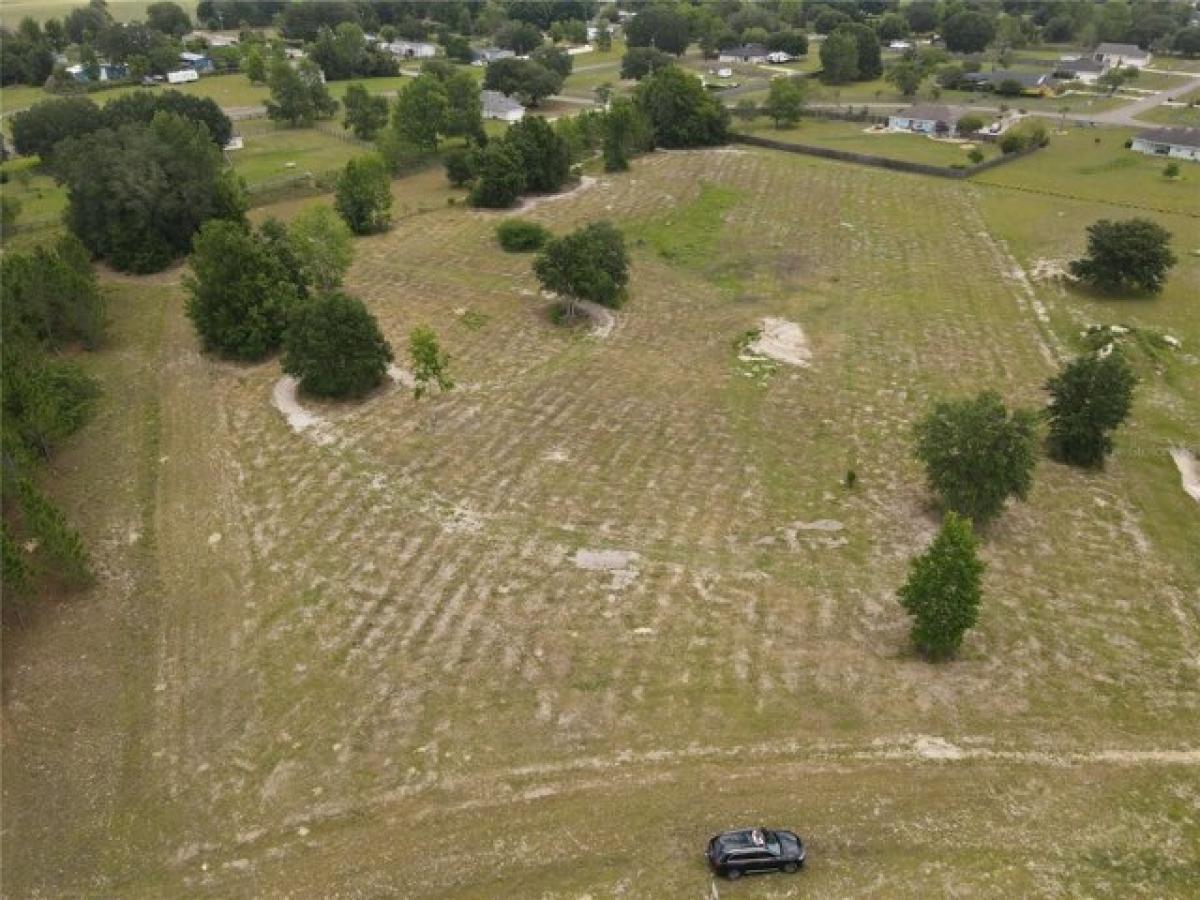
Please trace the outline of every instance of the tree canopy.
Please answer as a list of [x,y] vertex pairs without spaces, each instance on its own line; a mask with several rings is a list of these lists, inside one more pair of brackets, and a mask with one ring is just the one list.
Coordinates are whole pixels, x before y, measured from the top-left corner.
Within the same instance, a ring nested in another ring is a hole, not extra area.
[[270,119],[296,125],[310,125],[315,119],[331,117],[336,111],[339,104],[332,97],[321,78],[321,71],[311,59],[302,59],[295,67],[288,60],[277,60],[272,64],[268,81],[270,97],[266,104],[267,114]]
[[391,186],[391,177],[385,162],[375,153],[349,160],[336,182],[335,195],[335,208],[355,234],[366,234],[386,230],[390,222],[392,201]]
[[800,120],[807,97],[807,82],[801,77],[781,77],[771,80],[766,103],[763,110],[774,122],[777,128],[781,128],[795,125]]
[[973,399],[939,402],[915,427],[917,456],[925,466],[927,480],[947,508],[984,524],[997,517],[1010,495],[1024,500],[1031,488],[1036,456],[1036,414],[1025,410],[1008,411],[998,394],[986,390]]
[[947,50],[959,53],[977,53],[983,51],[992,41],[995,35],[995,25],[987,15],[976,11],[964,10],[950,16],[942,26],[942,34]]
[[625,299],[629,276],[628,259],[623,234],[609,222],[604,220],[591,223],[565,236],[549,241],[534,262],[534,270],[543,289],[555,292],[563,298],[569,306],[576,300],[585,300],[611,307],[619,307]]
[[297,378],[302,390],[315,396],[342,398],[362,396],[383,382],[393,354],[374,317],[361,300],[340,292],[331,292],[296,304],[290,312],[283,342],[282,366],[285,372]]
[[287,229],[289,242],[303,283],[319,292],[330,292],[340,287],[353,259],[353,242],[350,228],[330,206],[314,205],[306,208],[295,218]]
[[520,157],[525,174],[525,190],[535,192],[555,192],[561,189],[570,174],[570,151],[565,141],[542,117],[528,116],[510,126],[502,140],[514,149]]
[[625,26],[628,47],[653,47],[659,50],[679,56],[685,52],[692,39],[688,18],[678,9],[665,6],[644,6],[639,9],[638,14]]
[[900,603],[912,617],[911,638],[918,651],[933,660],[942,660],[953,656],[959,648],[966,631],[976,624],[982,592],[981,583],[985,565],[977,558],[977,546],[970,520],[948,512],[936,537],[927,551],[911,561],[909,578],[899,591]]
[[1171,234],[1164,228],[1149,218],[1132,218],[1124,221],[1100,220],[1088,227],[1087,254],[1082,258],[1071,262],[1070,269],[1075,276],[1105,291],[1135,290],[1158,294],[1164,285],[1168,271],[1178,261],[1170,247]]
[[362,140],[371,140],[388,123],[389,107],[387,99],[382,96],[370,94],[366,87],[358,82],[347,86],[343,99],[344,118],[342,126],[352,130],[356,137]]
[[728,136],[729,113],[721,103],[704,89],[698,78],[676,66],[670,66],[655,72],[641,81],[634,90],[634,100],[652,125],[656,145],[669,148],[723,144]]
[[206,128],[169,113],[158,112],[150,123],[134,123],[71,139],[59,145],[56,167],[68,190],[67,222],[71,230],[94,255],[106,258],[117,269],[135,272],[157,271],[188,250],[193,235],[206,220],[214,218],[242,221],[246,205],[241,180],[225,166],[220,152],[211,142]]
[[559,73],[531,60],[508,58],[494,61],[487,66],[483,84],[484,89],[499,91],[510,96],[517,96],[524,103],[535,107],[546,97],[559,92],[564,79]]
[[1049,447],[1052,456],[1061,461],[1085,467],[1100,467],[1113,448],[1112,434],[1127,418],[1132,408],[1133,394],[1137,379],[1125,356],[1117,350],[1104,355],[1090,354],[1078,357],[1065,365],[1045,385],[1052,398],[1045,412],[1049,422]]

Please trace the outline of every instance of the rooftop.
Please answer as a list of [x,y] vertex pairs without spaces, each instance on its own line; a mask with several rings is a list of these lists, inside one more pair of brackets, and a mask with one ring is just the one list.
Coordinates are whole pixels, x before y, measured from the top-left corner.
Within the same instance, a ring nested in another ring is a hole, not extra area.
[[1157,128],[1145,130],[1138,133],[1137,138],[1149,142],[1196,148],[1200,147],[1200,128]]
[[946,105],[928,104],[918,104],[899,111],[896,115],[900,117],[914,120],[941,121],[949,123],[957,121],[960,117],[960,112]]
[[1121,43],[1102,43],[1095,49],[1097,54],[1132,56],[1140,57],[1148,55],[1148,51],[1143,50],[1135,44]]
[[495,113],[500,113],[525,109],[520,103],[502,92],[490,90],[483,90],[480,94],[483,110]]

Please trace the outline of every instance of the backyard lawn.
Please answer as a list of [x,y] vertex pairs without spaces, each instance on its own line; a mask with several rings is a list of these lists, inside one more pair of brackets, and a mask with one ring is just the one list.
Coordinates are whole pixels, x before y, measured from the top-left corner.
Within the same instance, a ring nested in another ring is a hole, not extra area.
[[348,160],[369,151],[369,147],[358,141],[337,136],[343,131],[338,121],[325,123],[319,128],[289,128],[264,119],[236,122],[235,130],[244,138],[244,149],[227,152],[234,168],[246,181],[250,188],[275,180],[307,173],[318,176],[333,172],[343,167]]
[[735,128],[763,137],[791,143],[805,144],[938,166],[971,165],[967,152],[973,147],[979,147],[988,159],[1000,154],[994,145],[981,142],[973,143],[933,139],[922,135],[890,132],[872,132],[868,124],[835,120],[804,119],[798,127],[778,130],[765,118],[758,118],[748,127],[735,123]]

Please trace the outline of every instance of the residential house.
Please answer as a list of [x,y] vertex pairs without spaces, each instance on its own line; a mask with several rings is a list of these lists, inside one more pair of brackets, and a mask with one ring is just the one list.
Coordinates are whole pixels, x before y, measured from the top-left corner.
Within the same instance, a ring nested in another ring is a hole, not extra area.
[[888,44],[888,49],[894,51],[906,51],[913,48],[913,44],[911,41],[903,40],[893,40]]
[[767,60],[768,54],[766,47],[760,44],[748,44],[719,51],[719,62],[763,63]]
[[1070,81],[1080,82],[1086,84],[1095,84],[1103,73],[1107,70],[1108,66],[1091,58],[1059,59],[1053,74],[1057,77]]
[[179,54],[181,67],[192,69],[199,73],[213,72],[215,68],[212,59],[206,55],[186,51]]
[[432,58],[437,55],[437,45],[427,42],[400,40],[380,45],[393,55],[402,59],[423,59]]
[[889,116],[888,123],[889,130],[907,131],[931,135],[947,136],[954,134],[961,114],[957,109],[944,105],[918,104]]
[[473,52],[473,56],[472,65],[479,66],[485,66],[497,60],[516,57],[514,51],[507,49],[491,47],[478,50]]
[[1151,52],[1140,49],[1137,45],[1117,43],[1101,43],[1093,52],[1092,59],[1109,67],[1115,66],[1141,68],[1148,66],[1152,58]]
[[1053,77],[1047,73],[1035,73],[1001,69],[988,72],[976,72],[963,74],[961,81],[962,88],[969,90],[989,90],[1014,95],[1038,96],[1053,93],[1054,87]]
[[[588,25],[586,31],[587,41],[591,42],[597,39],[601,31],[601,26],[593,25]],[[606,23],[603,27],[604,31],[611,35],[616,33],[617,27],[611,23]]]
[[766,58],[766,62],[773,64],[783,64],[791,61],[794,57],[787,53],[782,51],[774,51],[769,53]]
[[525,108],[516,100],[498,91],[484,90],[480,92],[483,118],[494,119],[511,123],[520,121],[525,113]]
[[1195,161],[1200,161],[1200,128],[1155,128],[1142,131],[1134,139],[1130,148],[1141,153]]
[[239,35],[235,32],[220,32],[197,30],[184,35],[184,42],[202,41],[212,48],[218,48],[235,46],[239,45]]

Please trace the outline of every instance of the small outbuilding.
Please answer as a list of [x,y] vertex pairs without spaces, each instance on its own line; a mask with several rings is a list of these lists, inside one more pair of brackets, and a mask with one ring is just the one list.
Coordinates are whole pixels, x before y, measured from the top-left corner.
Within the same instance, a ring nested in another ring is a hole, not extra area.
[[889,130],[906,131],[930,135],[946,136],[954,134],[961,114],[953,108],[945,105],[918,104],[889,116],[888,123]]
[[526,110],[518,101],[499,91],[484,90],[480,93],[483,117],[512,123],[522,120]]
[[493,62],[501,59],[514,58],[516,54],[511,50],[502,48],[490,47],[474,51],[472,55],[472,65],[477,66],[485,66]]
[[192,69],[199,73],[211,72],[214,71],[214,64],[211,58],[204,54],[184,51],[179,56],[181,67]]
[[400,40],[382,44],[382,47],[394,56],[403,59],[423,59],[432,58],[437,55],[437,45],[428,42]]
[[1134,139],[1130,148],[1144,154],[1196,161],[1200,161],[1200,128],[1156,128],[1142,131]]

